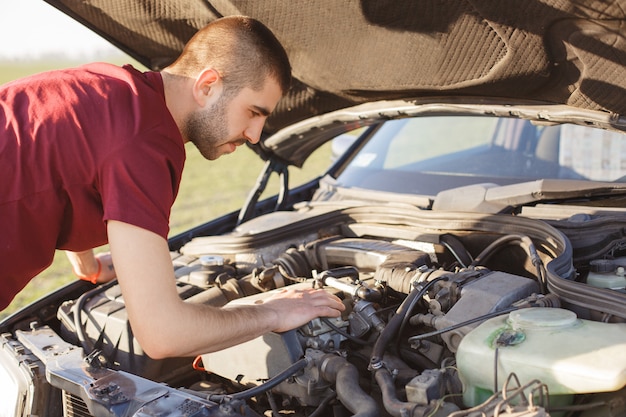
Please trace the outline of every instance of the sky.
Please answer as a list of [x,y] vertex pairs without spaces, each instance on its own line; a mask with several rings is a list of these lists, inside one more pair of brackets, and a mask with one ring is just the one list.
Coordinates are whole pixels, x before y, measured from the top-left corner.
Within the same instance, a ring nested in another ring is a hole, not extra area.
[[116,51],[118,50],[106,41],[46,3],[42,0],[0,0],[0,59],[34,59],[48,55],[63,55],[72,58],[82,58],[109,51]]

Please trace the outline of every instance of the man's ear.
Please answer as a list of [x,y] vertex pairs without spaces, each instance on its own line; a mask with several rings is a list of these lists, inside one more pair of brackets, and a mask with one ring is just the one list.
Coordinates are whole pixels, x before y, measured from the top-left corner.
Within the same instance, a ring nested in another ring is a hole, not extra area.
[[216,100],[219,96],[223,87],[221,76],[217,70],[211,68],[207,68],[201,72],[197,76],[193,86],[193,93],[194,99],[200,107],[203,107],[210,101]]

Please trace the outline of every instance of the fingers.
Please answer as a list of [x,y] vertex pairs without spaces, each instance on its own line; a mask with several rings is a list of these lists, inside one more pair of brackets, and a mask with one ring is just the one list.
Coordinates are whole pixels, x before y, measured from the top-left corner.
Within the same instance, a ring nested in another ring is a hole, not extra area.
[[337,317],[341,315],[341,312],[345,310],[345,306],[338,297],[323,289],[318,289],[316,290],[305,290],[308,294],[308,300],[305,296],[305,301],[309,303],[310,306],[316,310],[316,317]]
[[329,292],[322,289],[318,289],[320,290],[315,290],[316,294],[312,294],[312,298],[318,303],[317,306],[321,307],[325,307],[325,312],[324,316],[336,317],[340,315],[342,311],[344,311],[346,307],[342,302],[342,300],[335,295]]
[[337,307],[326,306],[322,306],[318,307],[319,312],[316,317],[340,317],[342,312],[345,308],[342,303],[343,309],[335,308]]
[[301,326],[318,317],[338,317],[346,309],[344,305],[338,297],[323,289],[285,289],[277,293],[265,302],[265,306],[270,308],[275,312],[277,320],[274,331],[286,331]]
[[278,293],[281,298],[297,299],[307,304],[312,307],[317,307],[321,308],[326,307],[336,311],[329,313],[336,317],[336,312],[340,312],[345,310],[345,306],[339,297],[323,289],[315,289],[311,288],[307,289],[292,289],[286,288]]

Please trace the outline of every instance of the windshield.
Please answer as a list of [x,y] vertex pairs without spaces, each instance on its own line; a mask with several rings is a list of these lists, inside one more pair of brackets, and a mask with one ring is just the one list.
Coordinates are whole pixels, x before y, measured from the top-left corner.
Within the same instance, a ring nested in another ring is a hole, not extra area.
[[336,178],[338,185],[384,191],[428,195],[434,195],[442,190],[480,183],[492,183],[504,185],[541,179],[573,179],[599,181],[617,181],[626,175],[626,136],[620,133],[571,124],[538,126],[526,120],[507,118],[464,116],[433,116],[389,121],[379,126]]

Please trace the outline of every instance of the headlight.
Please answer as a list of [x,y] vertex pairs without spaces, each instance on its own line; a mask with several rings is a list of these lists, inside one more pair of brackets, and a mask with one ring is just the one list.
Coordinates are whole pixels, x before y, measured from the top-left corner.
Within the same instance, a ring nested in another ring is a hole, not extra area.
[[43,364],[17,341],[13,339],[8,334],[0,335],[0,417],[5,417],[37,415],[43,415],[46,411],[45,406],[50,387],[45,378],[45,370]]

